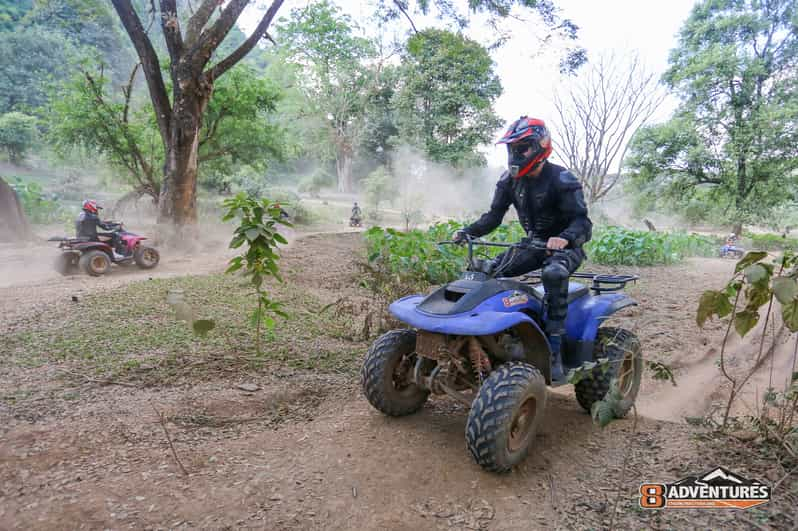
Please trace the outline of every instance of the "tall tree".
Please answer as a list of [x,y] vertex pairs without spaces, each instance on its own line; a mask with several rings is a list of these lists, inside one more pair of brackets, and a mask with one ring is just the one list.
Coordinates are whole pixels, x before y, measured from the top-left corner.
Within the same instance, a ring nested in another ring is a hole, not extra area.
[[171,99],[162,75],[162,66],[140,17],[129,0],[112,0],[115,9],[136,50],[144,72],[165,155],[164,176],[159,205],[159,221],[173,223],[179,226],[191,225],[197,222],[196,190],[202,121],[216,81],[251,51],[266,33],[283,0],[274,0],[262,17],[252,34],[234,51],[222,59],[211,63],[214,54],[251,0],[231,0],[224,5],[217,0],[202,0],[188,19],[185,30],[181,26],[177,11],[176,0],[159,0],[157,9],[153,0],[151,16],[160,22],[169,57],[169,72],[171,80]]
[[475,149],[480,145],[488,143],[502,122],[493,109],[494,102],[501,93],[501,84],[494,70],[494,64],[487,50],[478,43],[458,34],[443,30],[431,29],[417,33],[409,39],[403,60],[403,77],[396,96],[397,120],[401,138],[411,145],[420,149],[433,161],[448,163],[456,167],[485,164],[484,156]]
[[[108,89],[110,84],[101,69],[98,73],[83,71],[63,86],[51,103],[49,135],[51,143],[61,152],[67,152],[77,145],[104,156],[110,164],[124,173],[133,186],[135,195],[150,195],[157,205],[161,196],[163,174],[160,170],[164,164],[164,151],[150,103],[135,95],[133,88],[137,65],[119,95]],[[252,67],[240,63],[217,82],[208,104],[199,134],[197,157],[198,168],[205,182],[219,182],[234,173],[239,166],[245,164],[262,167],[268,161],[281,158],[283,141],[281,129],[273,123],[273,116],[280,94],[270,81],[260,76]]]
[[[150,21],[159,21],[169,56],[169,72],[172,83],[172,94],[170,99],[161,72],[161,64],[145,27],[131,0],[111,0],[118,15],[138,54],[147,82],[166,156],[164,185],[161,192],[159,219],[182,225],[196,223],[197,153],[201,121],[215,81],[251,51],[265,34],[272,20],[282,5],[283,0],[273,0],[253,32],[240,46],[224,58],[210,65],[213,55],[251,0],[201,0],[188,20],[183,31],[176,0],[150,0]],[[548,27],[563,27],[566,33],[576,35],[576,27],[571,23],[550,15],[555,11],[549,1],[527,0],[473,0],[466,8],[471,12],[487,12],[499,17],[508,16],[513,5],[536,8]],[[437,0],[432,3],[453,14],[456,10],[449,0]],[[429,0],[421,0],[418,5],[424,10],[430,6]],[[403,11],[407,12],[408,2],[402,0],[401,5]],[[584,59],[584,53],[577,53],[576,63]],[[214,19],[218,7],[219,13]]]
[[379,67],[371,62],[375,55],[374,47],[368,40],[356,35],[357,27],[350,17],[341,13],[337,7],[324,0],[292,11],[288,20],[283,21],[278,30],[277,36],[289,61],[305,67],[298,81],[304,93],[308,107],[302,113],[311,113],[318,117],[315,127],[322,123],[330,143],[335,146],[335,157],[339,192],[352,192],[352,164],[359,137],[363,129],[363,118],[369,93]]
[[555,137],[559,153],[582,183],[587,201],[592,203],[603,197],[613,189],[620,179],[623,163],[631,137],[652,115],[664,98],[664,91],[659,90],[657,76],[644,68],[637,55],[626,61],[614,56],[605,56],[590,65],[588,69],[564,96],[555,95],[554,101],[558,116],[557,123],[558,133]]
[[762,215],[770,207],[789,199],[790,186],[794,186],[798,167],[798,3],[794,0],[706,0],[696,5],[681,30],[678,47],[670,54],[671,67],[664,80],[681,95],[682,103],[671,122],[642,131],[634,143],[631,161],[637,185],[667,193],[680,189],[682,196],[712,189],[711,199],[728,201],[733,221],[738,225]]

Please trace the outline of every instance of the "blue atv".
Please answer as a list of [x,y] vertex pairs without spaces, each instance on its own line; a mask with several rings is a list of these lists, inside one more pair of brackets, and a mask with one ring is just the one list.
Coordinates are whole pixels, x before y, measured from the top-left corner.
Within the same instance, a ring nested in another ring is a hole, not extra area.
[[[412,328],[389,331],[372,343],[361,369],[362,390],[370,403],[385,415],[402,416],[419,411],[431,393],[447,395],[470,407],[466,428],[466,441],[473,458],[485,469],[495,472],[506,472],[526,457],[545,409],[547,386],[559,386],[568,382],[551,380],[551,352],[545,330],[546,305],[539,271],[513,279],[500,276],[522,249],[545,249],[545,242],[526,240],[516,244],[494,243],[468,238],[468,267],[461,277],[425,295],[411,295],[393,302],[389,308],[392,315]],[[610,315],[637,303],[620,290],[637,276],[576,273],[571,277],[589,281],[589,285],[569,281],[567,301],[569,306],[562,350],[564,370],[581,370],[574,392],[579,403],[587,411],[616,384],[621,399],[614,409],[616,416],[624,416],[631,408],[638,393],[643,367],[639,340],[627,329],[600,326]],[[504,247],[508,249],[500,263],[474,256],[474,246]]]

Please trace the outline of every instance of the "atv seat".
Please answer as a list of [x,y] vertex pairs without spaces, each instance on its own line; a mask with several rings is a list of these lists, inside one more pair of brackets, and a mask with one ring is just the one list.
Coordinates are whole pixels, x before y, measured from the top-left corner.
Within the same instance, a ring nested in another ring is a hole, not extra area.
[[87,242],[91,239],[87,237],[73,237],[55,236],[50,238],[46,241],[68,242],[72,243],[76,243]]
[[[590,289],[587,285],[577,282],[569,282],[567,300],[567,304],[588,294]],[[545,290],[542,284],[537,284],[531,291],[531,292],[535,298],[542,302],[544,299]]]

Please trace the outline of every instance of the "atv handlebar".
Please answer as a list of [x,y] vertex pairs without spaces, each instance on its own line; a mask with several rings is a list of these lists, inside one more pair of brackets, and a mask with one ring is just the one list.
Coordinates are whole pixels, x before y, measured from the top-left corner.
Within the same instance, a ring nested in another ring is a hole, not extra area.
[[548,249],[546,241],[541,240],[524,238],[521,242],[513,243],[489,242],[467,235],[464,241],[456,241],[450,240],[438,242],[439,245],[445,244],[454,245],[467,244],[468,252],[467,257],[469,270],[486,272],[480,264],[475,264],[473,248],[475,246],[497,247],[510,249],[510,252],[505,253],[502,260],[491,268],[490,274],[495,277],[507,269],[516,257],[515,250],[531,250],[546,251],[552,253],[561,253],[566,251],[563,249]]

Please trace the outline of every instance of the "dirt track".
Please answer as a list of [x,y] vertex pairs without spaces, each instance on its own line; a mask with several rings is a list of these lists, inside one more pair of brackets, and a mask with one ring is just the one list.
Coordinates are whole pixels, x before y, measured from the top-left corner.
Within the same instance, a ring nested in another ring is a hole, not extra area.
[[[694,325],[694,308],[701,291],[722,284],[734,263],[703,259],[672,268],[651,268],[640,271],[643,281],[632,291],[642,306],[630,319],[638,327],[647,355],[676,364],[679,387],[644,380],[636,435],[630,418],[602,430],[595,429],[567,390],[551,393],[545,420],[529,460],[506,477],[485,474],[473,463],[464,445],[465,408],[446,399],[433,399],[420,414],[400,419],[383,418],[364,401],[352,376],[321,376],[298,372],[250,375],[261,390],[252,393],[234,388],[235,382],[218,381],[161,389],[88,386],[69,407],[48,413],[48,399],[25,407],[41,409],[42,417],[27,420],[23,408],[0,406],[0,529],[253,527],[269,529],[545,529],[606,528],[617,492],[621,493],[615,525],[624,528],[750,527],[751,513],[682,511],[646,512],[636,509],[638,485],[644,480],[671,481],[724,464],[744,475],[752,464],[710,442],[697,441],[688,425],[646,418],[680,421],[684,415],[697,415],[716,398],[720,381],[712,351],[723,329],[719,322],[702,331]],[[349,234],[311,237],[284,252],[289,281],[303,283],[330,299],[346,282],[360,239]],[[27,279],[23,285],[0,287],[2,325],[28,326],[45,305],[90,290],[104,290],[147,277],[148,273],[121,270],[104,279]],[[223,255],[205,254],[182,263],[166,254],[158,276],[217,271],[224,267]],[[189,476],[184,477],[174,460],[154,408],[170,417],[167,428]],[[773,502],[762,513],[778,512],[778,521],[789,527],[796,517]],[[202,419],[259,418],[249,423],[213,424]],[[34,372],[46,384],[54,375],[45,367]],[[620,474],[627,455],[626,477]]]

